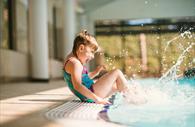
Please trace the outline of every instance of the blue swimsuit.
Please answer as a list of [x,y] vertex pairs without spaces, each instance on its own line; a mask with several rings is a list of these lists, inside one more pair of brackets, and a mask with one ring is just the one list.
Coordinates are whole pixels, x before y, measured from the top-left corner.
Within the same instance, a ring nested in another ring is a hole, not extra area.
[[[80,98],[81,101],[90,102],[94,102],[93,100],[89,99],[80,93],[76,90],[75,90],[71,80],[71,75],[64,70],[64,79],[67,83],[70,90],[79,98]],[[90,78],[88,74],[87,70],[84,66],[82,74],[82,85],[83,85],[93,92],[94,92],[93,87],[94,81],[91,79]],[[67,60],[64,65],[64,69],[66,65],[69,60]]]

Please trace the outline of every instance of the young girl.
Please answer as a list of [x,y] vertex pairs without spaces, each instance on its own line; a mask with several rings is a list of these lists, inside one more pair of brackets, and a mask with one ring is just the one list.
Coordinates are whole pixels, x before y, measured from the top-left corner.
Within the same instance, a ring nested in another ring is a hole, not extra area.
[[97,50],[98,49],[98,45],[94,37],[90,35],[86,30],[81,32],[75,37],[74,43],[72,51],[65,59],[64,66],[64,78],[67,82],[68,86],[73,93],[83,101],[88,101],[88,102],[92,101],[101,104],[109,104],[110,102],[104,98],[108,97],[112,92],[113,92],[117,90],[120,91],[125,91],[127,88],[127,81],[121,71],[117,69],[111,71],[104,75],[95,82],[94,83],[93,78],[101,72],[104,68],[103,66],[98,66],[95,70],[94,72],[88,73],[84,65],[88,62],[94,58],[94,54]]

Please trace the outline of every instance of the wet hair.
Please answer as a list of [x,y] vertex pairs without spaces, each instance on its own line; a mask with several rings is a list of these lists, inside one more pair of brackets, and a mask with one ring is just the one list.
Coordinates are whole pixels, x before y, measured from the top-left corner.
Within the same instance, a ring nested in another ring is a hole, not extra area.
[[97,42],[96,42],[94,37],[87,32],[87,30],[83,30],[75,37],[74,41],[73,50],[72,48],[72,53],[76,56],[77,56],[76,51],[78,50],[79,46],[83,44],[84,46],[88,46],[94,50],[95,51],[99,50],[98,49],[98,45]]

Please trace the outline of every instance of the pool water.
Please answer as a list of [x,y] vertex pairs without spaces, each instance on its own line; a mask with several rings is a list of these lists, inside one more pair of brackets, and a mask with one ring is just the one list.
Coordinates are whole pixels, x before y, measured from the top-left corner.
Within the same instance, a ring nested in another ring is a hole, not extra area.
[[[146,79],[138,80],[134,81],[141,86],[146,93],[144,95],[147,102],[141,104],[137,104],[126,102],[122,95],[119,93],[116,94],[114,99],[113,104],[107,111],[107,116],[109,121],[117,123],[126,125],[130,127],[195,127],[195,78],[187,79],[182,78],[177,81],[171,81],[163,85],[158,79],[154,79]],[[133,81],[129,81],[130,86]]]

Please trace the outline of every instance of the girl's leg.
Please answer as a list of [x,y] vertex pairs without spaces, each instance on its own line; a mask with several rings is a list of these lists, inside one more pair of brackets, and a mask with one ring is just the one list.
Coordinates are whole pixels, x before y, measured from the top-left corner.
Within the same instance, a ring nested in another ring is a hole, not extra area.
[[116,69],[116,70],[111,71],[106,74],[103,76],[93,85],[94,91],[95,94],[103,98],[107,96],[109,96],[107,95],[113,91],[113,87],[116,82],[116,84],[117,90],[122,91],[126,89],[127,87],[127,81],[124,76],[122,72],[120,70]]

